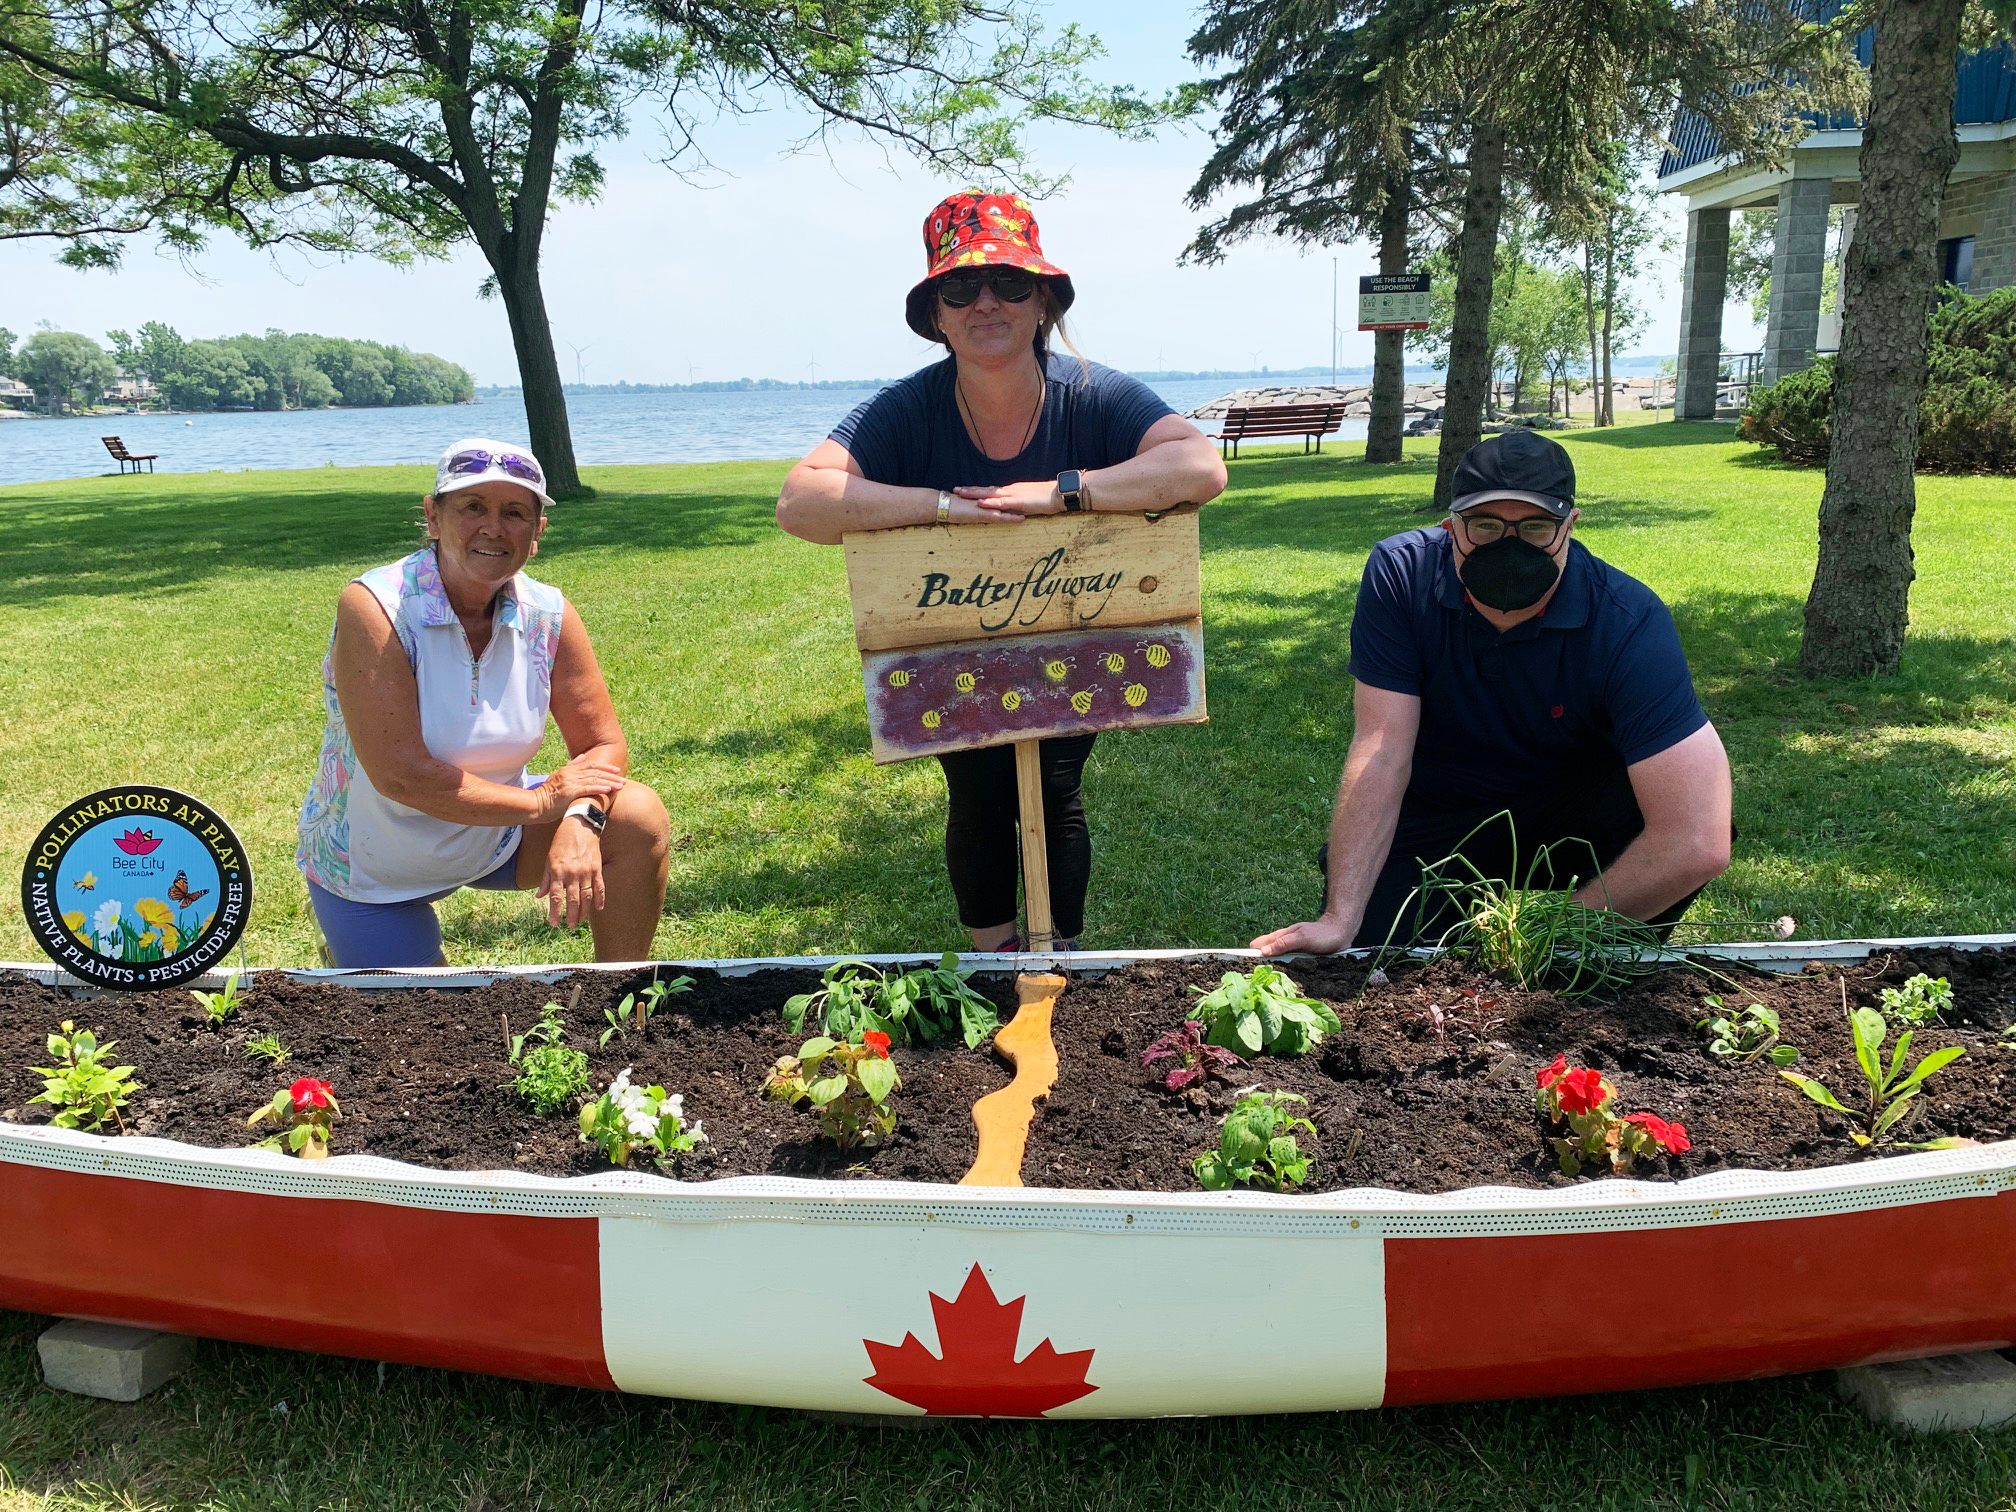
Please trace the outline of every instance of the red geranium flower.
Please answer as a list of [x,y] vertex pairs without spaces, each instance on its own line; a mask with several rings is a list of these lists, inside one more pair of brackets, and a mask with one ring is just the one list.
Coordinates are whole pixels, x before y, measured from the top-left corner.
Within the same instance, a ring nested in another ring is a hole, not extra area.
[[1555,1087],[1561,1108],[1569,1114],[1590,1113],[1601,1107],[1612,1096],[1612,1091],[1599,1071],[1587,1068],[1578,1068],[1569,1071],[1560,1077]]
[[864,1032],[863,1041],[867,1048],[880,1058],[887,1058],[891,1038],[885,1033],[873,1030]]
[[303,1077],[295,1081],[290,1088],[290,1096],[296,1108],[333,1108],[333,1087],[326,1081]]
[[1625,1122],[1635,1124],[1645,1128],[1659,1146],[1671,1153],[1682,1153],[1692,1148],[1684,1126],[1677,1122],[1669,1122],[1655,1114],[1642,1112],[1626,1116]]
[[1557,1054],[1555,1061],[1549,1066],[1542,1069],[1537,1073],[1537,1084],[1542,1089],[1550,1088],[1566,1071],[1565,1054]]

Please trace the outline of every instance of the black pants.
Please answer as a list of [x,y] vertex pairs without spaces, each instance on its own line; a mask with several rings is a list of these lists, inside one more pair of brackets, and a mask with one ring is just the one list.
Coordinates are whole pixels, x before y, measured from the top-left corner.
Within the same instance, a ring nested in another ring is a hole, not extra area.
[[[1019,804],[1013,745],[942,754],[937,758],[946,776],[949,800],[945,837],[946,862],[962,923],[970,928],[983,928],[1015,921],[1020,863],[1018,835]],[[1054,931],[1059,938],[1075,939],[1081,932],[1091,861],[1091,846],[1081,791],[1082,771],[1097,736],[1089,735],[1041,740],[1040,756],[1047,862]]]
[[[1404,800],[1390,851],[1376,880],[1354,945],[1375,948],[1391,940],[1396,947],[1432,943],[1457,921],[1453,909],[1413,895],[1421,880],[1421,868],[1460,851],[1485,877],[1548,890],[1583,884],[1608,867],[1643,830],[1644,821],[1624,766],[1617,763],[1594,772],[1582,772],[1553,787],[1471,807],[1444,809]],[[1699,892],[1698,888],[1650,920],[1664,940]],[[1328,845],[1316,853],[1328,898]],[[1553,847],[1547,862],[1529,871],[1540,848]],[[1494,817],[1509,810],[1513,822]]]

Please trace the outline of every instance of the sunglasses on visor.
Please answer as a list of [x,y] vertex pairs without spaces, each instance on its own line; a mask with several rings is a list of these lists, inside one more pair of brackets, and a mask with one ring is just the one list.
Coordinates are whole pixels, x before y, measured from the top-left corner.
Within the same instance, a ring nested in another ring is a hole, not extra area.
[[495,454],[483,449],[473,449],[453,454],[446,463],[446,473],[456,476],[478,474],[488,471],[493,464],[504,473],[543,489],[543,478],[539,470],[531,461],[514,453],[506,452]]
[[1037,285],[1037,276],[1018,267],[991,266],[948,272],[939,279],[935,291],[939,300],[948,307],[959,308],[972,304],[979,296],[983,285],[990,288],[998,299],[1008,303],[1021,303],[1031,297]]

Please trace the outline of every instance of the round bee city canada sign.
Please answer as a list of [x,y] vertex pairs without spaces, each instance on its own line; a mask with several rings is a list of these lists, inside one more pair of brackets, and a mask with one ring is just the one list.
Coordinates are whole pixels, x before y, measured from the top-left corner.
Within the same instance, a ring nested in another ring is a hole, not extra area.
[[249,920],[253,884],[247,858],[232,829],[205,804],[173,789],[132,784],[103,790],[65,806],[35,838],[22,875],[22,904],[30,930],[48,957],[81,981],[112,990],[145,991],[171,987],[199,976],[227,954]]

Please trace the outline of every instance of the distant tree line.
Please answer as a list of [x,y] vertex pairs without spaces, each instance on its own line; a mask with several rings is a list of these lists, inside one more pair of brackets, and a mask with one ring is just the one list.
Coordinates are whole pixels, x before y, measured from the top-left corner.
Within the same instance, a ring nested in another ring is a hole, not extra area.
[[16,351],[11,332],[0,331],[0,375],[15,377],[34,391],[38,407],[58,414],[96,406],[121,375],[153,384],[152,396],[127,396],[127,402],[161,403],[172,409],[202,411],[235,408],[266,410],[427,405],[466,402],[474,397],[473,376],[464,368],[437,356],[373,342],[269,330],[263,334],[188,340],[162,322],[148,322],[134,335],[119,329],[107,333],[110,350],[82,334],[44,329],[35,333]]

